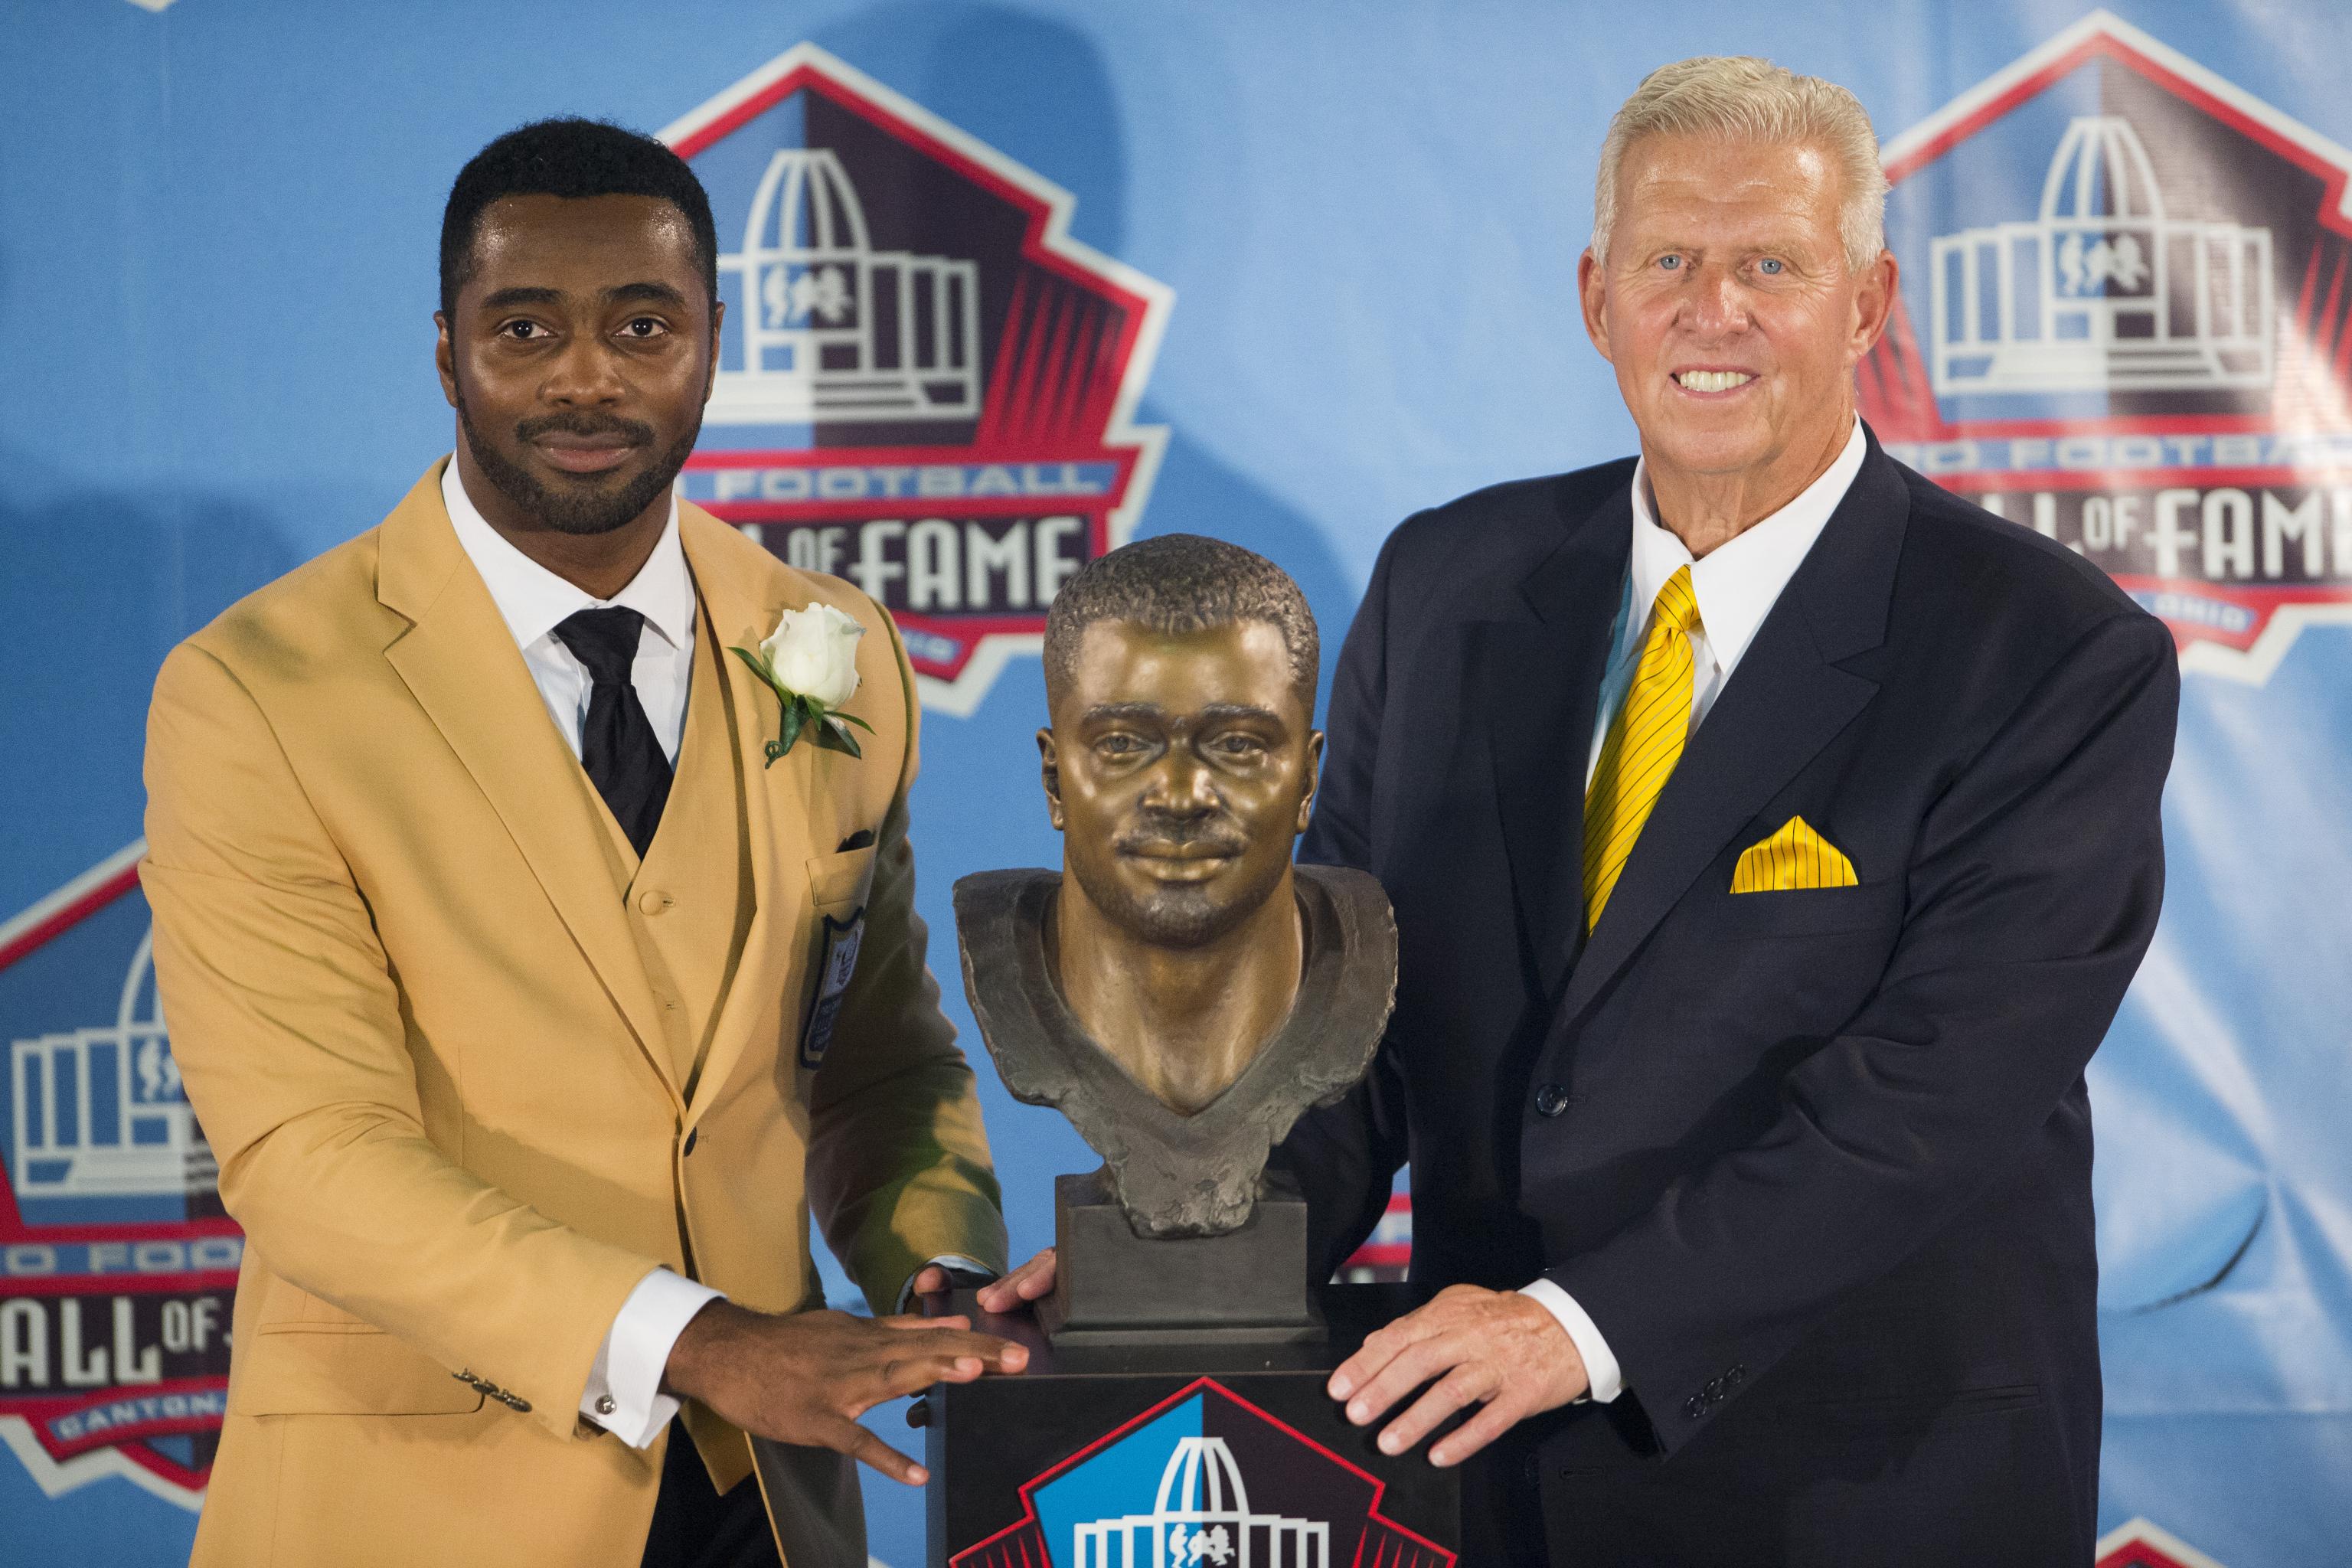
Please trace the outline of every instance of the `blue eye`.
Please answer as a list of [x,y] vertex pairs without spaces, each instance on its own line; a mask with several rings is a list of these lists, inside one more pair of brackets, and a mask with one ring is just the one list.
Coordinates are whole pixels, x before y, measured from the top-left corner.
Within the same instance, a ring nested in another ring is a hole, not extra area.
[[1779,276],[1784,269],[1784,264],[1777,258],[1767,258],[1759,263],[1759,270],[1769,276]]
[[1669,270],[1678,269],[1683,259],[1678,256],[1673,255],[1667,255],[1660,258],[1658,264],[1662,268]]

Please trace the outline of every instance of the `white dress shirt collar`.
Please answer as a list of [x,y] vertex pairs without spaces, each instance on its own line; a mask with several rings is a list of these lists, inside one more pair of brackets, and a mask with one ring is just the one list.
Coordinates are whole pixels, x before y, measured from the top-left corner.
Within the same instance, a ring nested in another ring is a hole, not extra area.
[[634,609],[675,649],[688,648],[694,627],[694,589],[679,536],[677,506],[673,493],[664,530],[638,574],[613,598],[603,602],[526,556],[487,522],[466,492],[454,456],[446,465],[441,486],[445,503],[462,546],[475,565],[520,647],[529,648],[572,614],[586,609],[620,605]]
[[1855,418],[1844,447],[1822,473],[1790,502],[1695,563],[1680,539],[1655,520],[1645,466],[1638,463],[1633,480],[1632,624],[1637,640],[1657,594],[1677,568],[1689,565],[1705,635],[1722,677],[1727,678],[1855,479],[1868,448],[1861,420]]

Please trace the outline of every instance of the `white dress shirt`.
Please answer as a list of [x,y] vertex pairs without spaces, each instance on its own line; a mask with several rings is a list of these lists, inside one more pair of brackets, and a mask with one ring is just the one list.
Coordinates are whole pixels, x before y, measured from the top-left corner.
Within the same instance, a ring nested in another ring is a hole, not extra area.
[[[1826,470],[1788,504],[1695,562],[1681,540],[1656,521],[1644,465],[1638,464],[1632,483],[1632,552],[1596,712],[1586,777],[1588,788],[1612,719],[1634,679],[1654,600],[1676,570],[1688,566],[1701,624],[1690,637],[1694,657],[1690,731],[1699,728],[1759,627],[1853,482],[1868,448],[1861,422],[1855,419],[1848,441]],[[1593,1401],[1611,1402],[1622,1391],[1622,1370],[1596,1324],[1569,1293],[1549,1279],[1539,1279],[1522,1290],[1549,1310],[1573,1341],[1586,1366]]]
[[441,489],[456,531],[513,636],[558,730],[577,758],[592,688],[588,670],[554,634],[555,627],[578,611],[615,606],[635,609],[646,619],[631,679],[656,738],[673,764],[681,742],[691,673],[697,606],[694,586],[679,537],[675,498],[664,530],[640,572],[612,600],[601,601],[528,557],[492,528],[467,497],[453,458],[445,469]]
[[[454,458],[446,466],[441,491],[458,538],[510,630],[560,734],[577,758],[593,685],[587,670],[552,630],[577,611],[617,605],[637,610],[645,618],[631,681],[664,752],[674,764],[682,739],[691,672],[698,600],[680,540],[675,496],[662,533],[640,572],[612,600],[599,601],[523,554],[484,520],[463,487]],[[640,1282],[624,1303],[593,1361],[581,1403],[582,1415],[640,1448],[647,1447],[676,1414],[679,1403],[658,1389],[671,1350],[688,1321],[721,1292],[658,1267]],[[970,1258],[946,1254],[932,1262],[982,1277],[993,1272]],[[904,1311],[914,1282],[910,1279],[900,1294],[898,1308]]]

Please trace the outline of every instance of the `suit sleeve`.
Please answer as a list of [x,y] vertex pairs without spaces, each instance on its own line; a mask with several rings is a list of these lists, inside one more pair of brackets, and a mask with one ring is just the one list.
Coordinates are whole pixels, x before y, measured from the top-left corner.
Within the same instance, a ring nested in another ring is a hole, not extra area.
[[[1314,1280],[1327,1279],[1368,1238],[1384,1214],[1395,1174],[1408,1155],[1402,1085],[1391,1052],[1384,1042],[1366,1076],[1336,1105],[1308,1110],[1276,1152],[1274,1163],[1297,1178],[1309,1203],[1309,1257]],[[1398,540],[1394,533],[1381,550],[1360,606],[1344,641],[1334,678],[1327,718],[1327,753],[1311,823],[1298,847],[1299,860],[1372,870],[1370,817],[1387,679],[1388,601]]]
[[895,628],[877,606],[875,613],[889,629],[908,727],[904,767],[877,838],[877,855],[856,965],[835,1027],[834,1041],[813,1084],[807,1174],[811,1202],[829,1244],[877,1313],[894,1312],[907,1281],[934,1258],[958,1254],[1002,1273],[1007,1263],[1005,1227],[972,1073],[940,1006],[940,989],[926,963],[927,927],[914,910],[914,861],[908,837],[908,794],[917,772],[919,709],[911,670]]
[[1908,875],[1906,919],[1878,990],[1852,1020],[1787,1078],[1777,1118],[1761,1138],[1675,1181],[1649,1212],[1598,1247],[1548,1272],[1598,1323],[1668,1451],[1677,1448],[1729,1401],[1700,1393],[1751,1384],[1853,1289],[1889,1271],[2000,1175],[2081,1078],[2153,935],[2163,888],[2160,796],[2173,742],[2179,679],[2169,637],[2158,622],[2135,614],[2109,619],[2089,631],[1946,791],[1924,820]]
[[141,876],[154,918],[154,962],[175,1059],[219,1163],[222,1201],[274,1273],[337,1308],[395,1334],[453,1371],[465,1368],[529,1401],[536,1419],[569,1436],[593,1358],[620,1306],[656,1261],[591,1238],[549,1218],[458,1166],[426,1134],[396,985],[363,897],[254,699],[216,657],[184,644],[165,660],[151,708],[146,763],[148,854]]

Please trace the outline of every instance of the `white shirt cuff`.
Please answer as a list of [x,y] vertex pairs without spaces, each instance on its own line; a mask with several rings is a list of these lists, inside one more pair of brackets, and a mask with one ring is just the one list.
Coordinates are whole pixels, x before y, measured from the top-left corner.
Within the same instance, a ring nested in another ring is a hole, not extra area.
[[637,1448],[647,1447],[677,1412],[679,1401],[659,1391],[671,1349],[688,1321],[710,1300],[723,1298],[721,1292],[659,1268],[642,1279],[625,1301],[594,1359],[580,1406],[582,1415]]
[[[947,1254],[933,1257],[927,1265],[994,1278],[995,1271],[981,1262],[963,1255]],[[899,1293],[895,1308],[897,1313],[905,1314],[912,1303],[914,1279],[910,1277]]]
[[1584,1363],[1589,1382],[1589,1396],[1593,1402],[1609,1403],[1618,1398],[1623,1388],[1621,1367],[1592,1320],[1567,1291],[1549,1279],[1539,1278],[1518,1292],[1532,1299],[1551,1313],[1570,1338]]

